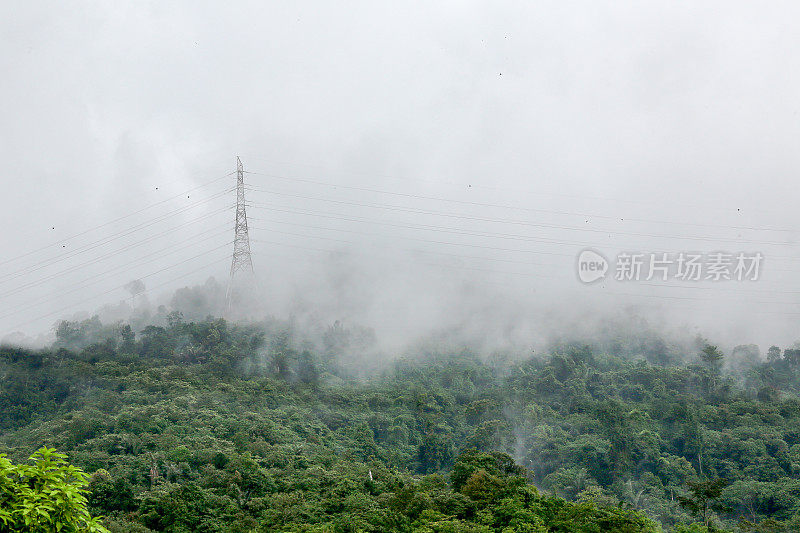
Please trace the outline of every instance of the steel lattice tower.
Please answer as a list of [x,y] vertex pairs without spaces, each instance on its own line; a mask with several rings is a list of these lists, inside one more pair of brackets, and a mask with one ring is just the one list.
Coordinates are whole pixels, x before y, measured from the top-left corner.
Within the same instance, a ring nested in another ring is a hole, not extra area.
[[237,157],[237,199],[235,221],[235,233],[234,246],[231,264],[229,282],[226,297],[226,306],[228,311],[230,311],[233,297],[234,285],[238,274],[242,272],[249,274],[252,280],[254,272],[251,255],[246,210],[243,166],[239,157]]

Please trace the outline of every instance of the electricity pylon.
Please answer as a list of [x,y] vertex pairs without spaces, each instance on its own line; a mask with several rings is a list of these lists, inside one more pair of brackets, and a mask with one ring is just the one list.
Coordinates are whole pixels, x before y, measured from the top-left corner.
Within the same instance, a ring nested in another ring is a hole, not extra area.
[[237,199],[235,221],[235,235],[229,282],[226,294],[226,313],[230,313],[234,296],[235,284],[241,273],[248,274],[252,283],[254,276],[254,271],[252,262],[246,212],[243,165],[239,157],[237,157]]

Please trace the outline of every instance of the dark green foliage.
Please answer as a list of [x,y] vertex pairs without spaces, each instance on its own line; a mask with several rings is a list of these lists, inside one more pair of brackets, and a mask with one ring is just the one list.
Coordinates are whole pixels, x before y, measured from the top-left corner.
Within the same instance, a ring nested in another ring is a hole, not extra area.
[[719,350],[717,346],[707,345],[702,349],[700,356],[702,361],[707,365],[712,368],[716,369],[720,367],[724,358],[724,354]]
[[[369,331],[336,325],[320,332],[319,342],[300,337],[293,325],[273,321],[244,327],[213,318],[195,322],[165,312],[161,323],[135,330],[127,324],[102,325],[98,320],[61,324],[53,349],[37,351],[0,347],[0,446],[19,461],[44,444],[66,452],[72,463],[90,473],[87,498],[90,512],[103,515],[111,531],[249,531],[545,532],[657,531],[655,519],[667,530],[700,532],[717,526],[744,531],[797,531],[800,520],[800,370],[791,351],[770,350],[768,363],[757,362],[753,346],[736,347],[733,368],[720,350],[699,339],[702,361],[678,366],[676,348],[648,334],[639,339],[614,339],[620,353],[645,358],[637,361],[605,353],[610,349],[563,343],[548,357],[515,360],[500,354],[484,360],[467,351],[397,360],[364,381],[354,377],[366,372],[357,359],[374,340]],[[728,478],[730,485],[704,481]]]
[[729,510],[726,506],[718,502],[722,495],[722,490],[728,485],[728,481],[722,477],[717,479],[705,481],[692,481],[688,482],[688,496],[678,496],[679,503],[690,511],[694,515],[702,519],[706,527],[709,525],[711,510],[722,511]]

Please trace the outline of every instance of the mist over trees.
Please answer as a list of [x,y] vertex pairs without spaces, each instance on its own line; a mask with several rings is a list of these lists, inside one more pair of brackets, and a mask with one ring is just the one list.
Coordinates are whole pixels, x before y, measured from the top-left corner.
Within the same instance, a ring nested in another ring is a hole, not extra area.
[[305,316],[233,322],[213,316],[225,298],[221,286],[212,280],[176,291],[166,304],[140,305],[128,318],[106,322],[98,316],[57,322],[51,345],[37,349],[4,345],[0,350],[0,447],[21,464],[41,446],[54,447],[88,475],[86,509],[111,531],[565,531],[796,531],[800,518],[800,349],[771,346],[763,354],[754,344],[724,348],[699,335],[662,333],[644,321],[625,321],[613,316],[575,333],[549,332],[547,346],[539,351],[473,348],[454,330],[436,331],[396,352],[387,351],[371,328]]

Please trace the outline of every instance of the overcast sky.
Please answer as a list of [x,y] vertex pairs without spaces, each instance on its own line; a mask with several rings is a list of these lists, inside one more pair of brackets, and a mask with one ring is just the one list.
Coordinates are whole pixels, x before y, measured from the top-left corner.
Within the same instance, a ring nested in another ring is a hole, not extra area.
[[[178,2],[7,2],[0,6],[0,157],[3,163],[0,203],[0,333],[46,331],[57,319],[125,299],[124,283],[142,277],[153,301],[175,287],[204,282],[211,274],[225,284],[232,238],[234,167],[237,154],[248,172],[253,259],[274,315],[304,310],[369,325],[394,338],[409,337],[432,325],[495,323],[491,335],[541,336],[541,309],[559,309],[550,319],[633,306],[677,326],[693,327],[731,343],[789,344],[799,338],[800,296],[797,207],[800,120],[800,9],[796,2],[556,2],[217,3]],[[757,282],[582,284],[575,275],[576,254],[588,246],[613,259],[619,252],[762,252],[765,260]]]

